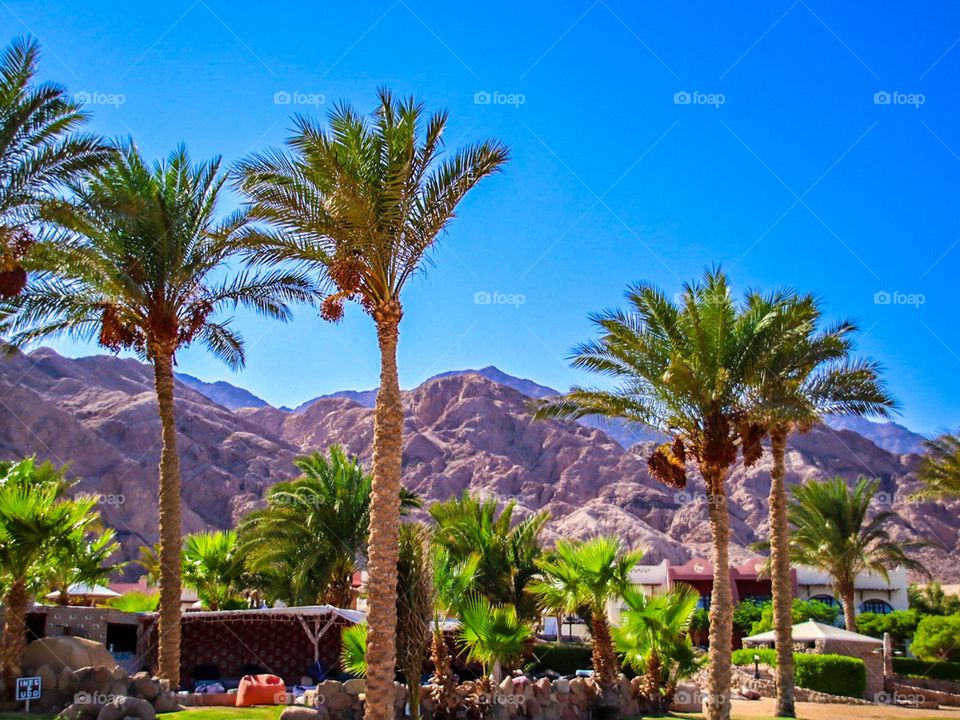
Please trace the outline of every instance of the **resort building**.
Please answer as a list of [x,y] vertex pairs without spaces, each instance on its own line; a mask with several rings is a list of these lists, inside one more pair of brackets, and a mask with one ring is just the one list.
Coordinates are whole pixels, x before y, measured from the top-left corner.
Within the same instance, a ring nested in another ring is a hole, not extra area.
[[[637,565],[630,574],[635,587],[645,593],[654,595],[664,593],[679,582],[693,586],[701,595],[700,608],[709,609],[713,583],[713,566],[710,559],[695,557],[681,565],[673,565],[666,559],[656,565]],[[863,573],[857,577],[855,585],[856,612],[873,612],[885,614],[897,610],[908,609],[907,587],[908,583],[906,571],[901,567],[889,571],[889,583],[877,574]],[[750,600],[761,602],[772,599],[771,579],[762,572],[767,558],[756,557],[730,568],[731,585],[734,603]],[[805,600],[814,599],[831,605],[840,606],[839,598],[835,598],[831,580],[827,574],[809,567],[797,566],[791,570],[791,584],[794,597]],[[620,607],[617,603],[609,608],[611,619],[615,624],[619,621]]]

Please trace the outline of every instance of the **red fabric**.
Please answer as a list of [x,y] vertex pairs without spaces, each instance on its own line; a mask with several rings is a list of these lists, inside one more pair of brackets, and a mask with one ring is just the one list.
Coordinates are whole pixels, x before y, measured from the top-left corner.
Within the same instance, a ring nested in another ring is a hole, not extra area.
[[242,678],[239,685],[236,702],[236,707],[247,707],[255,705],[269,705],[286,704],[286,697],[284,684],[280,676],[268,675],[247,675]]

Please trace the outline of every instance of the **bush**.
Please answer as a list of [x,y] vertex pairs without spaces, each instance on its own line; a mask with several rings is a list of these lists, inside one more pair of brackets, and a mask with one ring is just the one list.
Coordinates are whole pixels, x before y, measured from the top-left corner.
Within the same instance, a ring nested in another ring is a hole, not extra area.
[[[812,620],[827,624],[834,624],[840,611],[839,607],[829,605],[818,600],[810,600],[794,599],[792,605],[792,623],[796,624]],[[762,605],[760,618],[756,621],[750,629],[749,634],[753,635],[768,631],[773,629],[773,612],[772,601]]]
[[570,643],[538,643],[534,646],[531,673],[538,674],[551,669],[561,675],[570,675],[581,669],[588,669],[592,667],[592,649],[588,646]]
[[903,648],[905,641],[913,638],[920,619],[919,613],[914,609],[903,611],[895,611],[885,614],[865,612],[857,615],[857,631],[863,634],[882,639],[884,633],[890,633],[892,640],[897,647]]
[[[795,661],[795,676],[797,686],[824,693],[857,698],[862,697],[866,687],[866,667],[862,660],[841,655],[796,653],[794,657]],[[776,665],[776,652],[772,649],[742,649],[733,652],[733,664],[740,666],[754,666],[754,655],[760,655],[760,663],[772,667]]]
[[948,616],[926,616],[918,624],[911,647],[911,651],[922,660],[955,662],[960,660],[960,614]]
[[960,682],[960,663],[954,662],[932,662],[911,658],[894,657],[892,662],[895,673],[909,676]]
[[734,609],[733,618],[733,623],[736,630],[745,635],[750,633],[755,624],[760,621],[763,615],[764,609],[771,606],[771,602],[760,602],[753,600],[745,600],[737,604]]

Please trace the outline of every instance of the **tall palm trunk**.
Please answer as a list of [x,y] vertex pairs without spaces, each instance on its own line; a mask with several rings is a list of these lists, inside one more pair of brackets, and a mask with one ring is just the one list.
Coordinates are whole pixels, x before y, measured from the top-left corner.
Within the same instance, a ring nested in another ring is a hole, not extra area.
[[776,674],[777,692],[776,717],[795,717],[793,644],[792,639],[792,609],[793,593],[790,571],[787,502],[785,483],[785,459],[787,432],[785,428],[776,428],[771,433],[771,443],[773,462],[769,495],[769,513],[771,556],[771,577],[775,639],[777,658]]
[[459,703],[456,692],[456,687],[451,665],[451,658],[442,627],[438,627],[434,629],[432,644],[432,659],[434,668],[430,695],[436,705],[432,716],[441,720],[446,720],[455,716]]
[[594,675],[597,686],[603,693],[616,686],[619,670],[608,621],[604,610],[599,610],[595,608],[592,612],[591,622],[593,639],[592,662],[594,670]]
[[394,683],[396,660],[397,584],[398,537],[399,533],[403,414],[396,362],[399,323],[401,315],[399,304],[393,303],[377,309],[375,313],[381,359],[381,375],[374,416],[373,474],[370,507],[370,530],[368,552],[368,630],[365,720],[391,720],[394,716]]
[[852,582],[843,584],[838,587],[838,593],[843,604],[845,623],[845,627],[848,631],[857,632],[856,620],[855,601],[855,589]]
[[21,577],[14,581],[7,590],[3,598],[4,610],[4,626],[2,638],[2,676],[6,700],[13,700],[15,696],[15,688],[16,680],[20,673],[20,663],[26,643],[26,613],[28,601],[25,579]]
[[182,559],[180,469],[177,449],[174,398],[173,352],[153,352],[155,385],[162,428],[162,449],[159,470],[159,528],[160,604],[158,610],[158,676],[168,681],[173,689],[179,686],[180,673],[181,571]]
[[708,512],[713,544],[713,585],[709,615],[709,658],[707,719],[712,720],[730,720],[731,665],[733,616],[729,563],[729,515],[727,499],[724,487],[724,470],[714,469],[704,472],[707,489]]

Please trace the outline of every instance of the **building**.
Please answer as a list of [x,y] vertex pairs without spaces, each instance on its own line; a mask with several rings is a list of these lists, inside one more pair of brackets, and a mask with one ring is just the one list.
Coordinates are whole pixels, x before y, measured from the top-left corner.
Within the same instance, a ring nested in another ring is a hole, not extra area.
[[[657,565],[638,565],[631,571],[631,579],[637,588],[647,594],[662,594],[679,582],[693,586],[701,595],[700,608],[709,609],[713,583],[713,564],[707,558],[695,557],[681,565],[673,565],[666,559]],[[855,583],[856,612],[875,612],[885,614],[895,610],[908,610],[907,588],[908,584],[906,572],[902,567],[889,571],[889,582],[875,573],[864,573],[858,576]],[[730,566],[731,587],[734,603],[750,600],[762,602],[772,599],[771,580],[763,571],[767,558],[757,556],[739,565]],[[837,607],[841,604],[834,594],[829,576],[813,568],[798,566],[791,569],[791,581],[794,597],[805,600],[815,599]],[[612,622],[617,625],[622,606],[619,602],[608,607]]]

